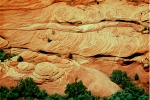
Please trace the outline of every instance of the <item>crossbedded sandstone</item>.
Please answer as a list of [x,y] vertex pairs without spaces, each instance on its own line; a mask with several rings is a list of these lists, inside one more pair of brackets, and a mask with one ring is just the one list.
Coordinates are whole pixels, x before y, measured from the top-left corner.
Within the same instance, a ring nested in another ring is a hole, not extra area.
[[[141,82],[146,83],[149,81],[149,72],[145,71],[144,67],[149,65],[149,36],[148,32],[149,22],[149,4],[148,0],[84,0],[21,0],[23,1],[15,0],[0,0],[0,49],[2,49],[10,55],[14,53],[18,55],[0,63],[0,85],[5,85],[9,87],[16,84],[19,79],[28,77],[32,77],[41,89],[46,89],[49,94],[59,93],[63,95],[65,87],[67,83],[73,83],[75,79],[82,80],[84,84],[93,94],[103,96],[109,96],[122,88],[115,84],[108,78],[114,69],[118,69],[126,71],[129,77],[133,79],[135,74],[138,74]],[[17,60],[20,55],[23,59],[23,62],[18,62]],[[68,54],[73,54],[73,57],[69,59]]]

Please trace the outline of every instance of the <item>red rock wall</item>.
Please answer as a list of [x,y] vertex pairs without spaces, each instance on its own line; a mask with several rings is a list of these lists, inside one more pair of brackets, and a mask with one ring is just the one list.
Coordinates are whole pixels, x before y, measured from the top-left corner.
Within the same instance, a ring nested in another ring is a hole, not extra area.
[[[136,73],[140,76],[140,81],[146,84],[149,80],[149,71],[144,69],[149,68],[149,36],[148,32],[149,22],[149,4],[148,0],[84,0],[75,0],[77,1],[69,0],[24,0],[20,1],[16,0],[0,0],[0,49],[2,49],[10,55],[13,54],[17,54],[17,56],[3,62],[0,62],[0,85],[5,85],[9,87],[11,85],[16,85],[17,81],[22,78],[31,77],[38,83],[40,88],[45,88],[49,94],[58,93],[63,95],[66,84],[74,82],[75,78],[78,77],[90,91],[96,95],[104,96],[108,96],[120,89],[120,87],[112,82],[108,77],[109,77],[113,70],[118,69],[125,71],[133,79]],[[24,60],[23,62],[17,62],[18,56],[22,56]],[[73,54],[73,59],[68,58],[69,53]]]

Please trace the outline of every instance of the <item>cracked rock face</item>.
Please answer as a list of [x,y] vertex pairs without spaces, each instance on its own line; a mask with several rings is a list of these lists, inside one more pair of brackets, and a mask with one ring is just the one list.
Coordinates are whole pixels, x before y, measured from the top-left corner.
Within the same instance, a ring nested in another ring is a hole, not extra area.
[[[8,55],[17,54],[17,56],[13,57],[9,60],[0,63],[0,85],[5,85],[10,87],[10,83],[14,86],[20,78],[32,77],[41,89],[46,89],[49,94],[59,93],[63,95],[66,84],[74,82],[76,77],[80,80],[82,80],[84,84],[93,94],[103,96],[109,96],[121,88],[108,78],[114,69],[119,69],[125,71],[133,79],[135,74],[138,74],[141,82],[146,83],[149,81],[149,71],[144,70],[148,68],[149,62],[149,11],[148,6],[149,8],[148,0],[108,0],[48,0],[24,0],[20,1],[14,0],[9,1],[5,0],[0,0],[0,49],[3,49]],[[18,62],[17,60],[20,55],[23,58],[23,62]],[[69,60],[68,55],[72,54],[73,58]]]

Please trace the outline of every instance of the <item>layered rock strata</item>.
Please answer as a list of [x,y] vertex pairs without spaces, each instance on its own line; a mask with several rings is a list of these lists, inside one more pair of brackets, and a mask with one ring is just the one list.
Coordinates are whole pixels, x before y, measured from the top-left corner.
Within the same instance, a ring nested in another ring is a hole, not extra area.
[[[70,0],[25,0],[21,1],[15,0],[7,1],[9,0],[0,0],[0,49],[2,49],[9,54],[17,54],[17,56],[3,62],[0,62],[0,85],[5,85],[9,87],[16,84],[19,79],[28,77],[32,77],[41,89],[46,89],[49,94],[59,93],[63,95],[67,83],[73,83],[75,79],[82,80],[84,84],[93,94],[103,96],[109,96],[121,88],[110,80],[109,77],[113,70],[118,69],[125,71],[133,79],[135,74],[138,74],[141,82],[145,83],[149,82],[149,72],[143,69],[149,65],[149,8],[149,4],[148,0],[139,0],[137,1],[131,0],[78,0],[74,1]],[[23,62],[18,62],[17,60],[19,56],[23,57]],[[74,56],[72,59],[67,58],[70,53]]]

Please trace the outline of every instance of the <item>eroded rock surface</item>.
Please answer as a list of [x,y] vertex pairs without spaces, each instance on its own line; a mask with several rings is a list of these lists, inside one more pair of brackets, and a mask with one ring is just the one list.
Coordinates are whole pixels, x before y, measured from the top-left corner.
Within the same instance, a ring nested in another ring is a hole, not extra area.
[[[3,73],[1,76],[2,80],[7,79],[7,77],[11,77],[16,80],[18,80],[22,78],[30,77],[34,79],[35,81],[36,82],[40,84],[39,87],[44,88],[46,89],[49,94],[58,93],[63,95],[64,93],[65,87],[67,83],[73,83],[75,80],[75,78],[78,78],[78,80],[82,80],[85,86],[87,86],[90,91],[91,89],[91,92],[97,95],[106,96],[108,96],[120,89],[120,87],[115,84],[116,83],[111,82],[109,78],[103,73],[98,71],[98,70],[92,68],[88,68],[81,65],[77,62],[73,60],[61,59],[60,57],[54,56],[49,56],[42,54],[38,54],[34,52],[28,51],[24,51],[24,52],[20,54],[24,58],[28,55],[24,55],[25,53],[28,54],[30,53],[30,57],[26,57],[26,59],[24,59],[24,62],[20,62],[17,64],[15,64],[16,58],[17,57],[12,58],[10,62],[9,60],[3,67]],[[39,64],[34,63],[33,59],[34,60],[35,60],[40,57],[40,61],[42,61],[37,63]],[[48,58],[43,61],[43,57],[46,58]],[[6,84],[3,82],[3,80],[1,84]],[[29,61],[29,59],[31,60],[32,58],[32,61]],[[59,88],[59,92],[58,90]]]
[[[110,80],[109,77],[113,70],[118,69],[125,71],[133,79],[136,73],[138,74],[141,82],[145,83],[149,82],[149,71],[143,70],[149,66],[149,33],[148,35],[149,27],[149,4],[148,0],[139,0],[137,1],[131,0],[78,0],[74,1],[70,0],[24,0],[20,1],[14,0],[9,1],[5,0],[0,0],[0,49],[2,49],[10,55],[13,54],[17,54],[17,56],[3,62],[0,62],[0,85],[5,85],[9,87],[16,84],[19,79],[28,77],[32,77],[41,89],[46,89],[49,94],[59,93],[63,95],[67,83],[73,83],[75,79],[82,80],[84,84],[93,94],[103,96],[109,96],[121,88]],[[20,55],[23,59],[23,62],[18,62],[17,60]],[[74,56],[69,60],[68,55],[71,53]]]

